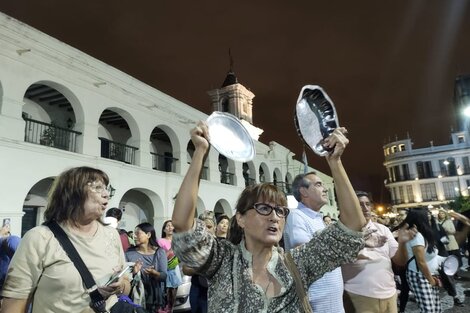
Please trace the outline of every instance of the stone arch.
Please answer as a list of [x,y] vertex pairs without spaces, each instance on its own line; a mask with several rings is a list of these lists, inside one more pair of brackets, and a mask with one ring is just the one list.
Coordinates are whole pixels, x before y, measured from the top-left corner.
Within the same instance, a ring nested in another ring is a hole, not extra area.
[[232,214],[232,209],[228,201],[224,199],[219,199],[216,203],[214,207],[214,212],[216,217],[222,214],[224,214],[228,216],[228,217],[232,217],[233,213]]
[[39,180],[33,185],[25,196],[23,206],[23,213],[22,222],[21,237],[30,229],[36,226],[41,224],[44,220],[44,212],[47,206],[48,192],[55,178],[56,177],[48,177]]
[[267,165],[265,164],[267,163],[262,162],[259,167],[259,181],[260,183],[267,182],[271,182],[271,174]]
[[144,188],[133,188],[126,191],[121,198],[119,202],[119,208],[124,212],[121,220],[120,227],[126,229],[127,231],[132,230],[139,224],[143,222],[150,222],[155,228],[158,236],[159,230],[157,226],[162,226],[158,223],[164,219],[164,208],[162,200],[158,194],[151,190]]
[[245,187],[252,185],[256,183],[256,169],[254,163],[251,161],[243,163],[242,168],[243,174],[242,172],[245,182]]
[[195,217],[199,216],[201,214],[206,210],[210,210],[207,208],[206,207],[204,202],[198,195],[197,201],[195,214],[197,215]]
[[235,162],[232,160],[219,153],[218,160],[218,167],[220,174],[220,182],[226,184],[232,185],[236,185],[237,181],[236,182],[235,167]]
[[276,167],[273,171],[273,181],[272,179],[273,184],[282,189],[283,191],[284,189],[284,181],[280,169]]
[[82,132],[76,128],[77,121],[83,119],[83,109],[81,104],[78,99],[72,91],[66,87],[55,82],[47,81],[39,81],[32,84],[26,89],[23,98],[22,116],[26,124],[26,130],[24,140],[28,142],[55,147],[56,148],[76,152],[81,149],[77,147],[78,141],[78,137]]
[[164,125],[157,125],[152,131],[150,138],[151,144],[150,151],[152,155],[152,168],[162,171],[179,173],[181,170],[181,160],[177,159],[180,154],[180,144],[179,139],[175,132],[171,127]]
[[[67,87],[62,84],[53,81],[47,80],[40,80],[35,82],[28,86],[27,90],[25,92],[25,98],[28,94],[28,90],[35,87],[39,88],[39,86],[46,86],[57,91],[65,97],[68,103],[62,103],[62,108],[68,110],[70,105],[73,112],[74,124],[79,124],[76,122],[84,120],[84,110],[83,106],[78,98],[73,91],[72,91]],[[61,103],[57,101],[57,105],[61,106]],[[79,131],[83,131],[83,129],[76,129]],[[55,100],[61,100],[60,98]]]
[[139,148],[132,145],[133,142],[140,142],[140,129],[136,120],[128,111],[115,107],[109,107],[103,110],[99,118],[98,137],[101,142],[101,157],[117,160],[130,164],[136,164],[136,154]]
[[291,173],[289,172],[287,172],[285,176],[286,191],[288,195],[292,193],[292,186],[293,178]]

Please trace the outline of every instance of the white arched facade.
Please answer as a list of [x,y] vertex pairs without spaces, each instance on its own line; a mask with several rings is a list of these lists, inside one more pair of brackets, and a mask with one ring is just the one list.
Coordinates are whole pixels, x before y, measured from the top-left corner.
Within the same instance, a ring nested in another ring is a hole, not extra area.
[[[189,132],[198,120],[207,120],[207,115],[145,84],[122,72],[28,26],[0,13],[0,69],[0,156],[0,174],[7,179],[0,180],[0,190],[3,190],[0,218],[11,218],[12,233],[21,234],[25,207],[35,206],[39,212],[35,224],[41,223],[45,203],[44,184],[70,167],[87,166],[100,168],[109,175],[111,185],[117,190],[108,207],[125,207],[123,222],[126,229],[130,230],[144,220],[153,223],[158,230],[166,219],[171,218],[175,197],[189,164],[187,147],[190,140]],[[276,143],[269,145],[256,141],[256,158],[246,164],[229,160],[221,165],[218,152],[212,149],[206,161],[206,177],[201,181],[197,212],[204,209],[212,210],[219,205],[227,215],[232,216],[236,201],[243,188],[247,185],[260,182],[259,169],[263,169],[265,182],[272,182],[274,170],[279,182],[284,183],[286,175],[293,178],[304,165],[292,158],[293,153]],[[155,154],[160,153],[172,159],[171,167],[155,166]],[[221,167],[231,179],[222,181]],[[154,133],[155,128],[164,133],[167,137]],[[16,51],[25,49],[29,51],[20,54]]]

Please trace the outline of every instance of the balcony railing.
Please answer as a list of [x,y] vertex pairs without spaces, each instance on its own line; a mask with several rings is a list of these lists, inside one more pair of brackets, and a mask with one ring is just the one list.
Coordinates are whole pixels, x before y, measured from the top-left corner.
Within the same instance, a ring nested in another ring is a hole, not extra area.
[[234,185],[235,183],[234,179],[235,175],[233,173],[225,172],[220,172],[220,182],[224,184]]
[[129,146],[125,144],[109,140],[105,138],[99,137],[101,144],[101,157],[115,160],[123,162],[130,164],[135,164],[135,153],[138,149],[137,147]]
[[77,136],[82,134],[76,131],[60,127],[55,125],[24,117],[25,123],[25,135],[24,139],[26,143],[27,142],[53,147],[59,149],[73,152],[77,152]]
[[163,155],[151,152],[152,158],[153,169],[166,172],[176,172],[176,161],[178,161],[178,159],[174,158],[171,156],[167,155]]
[[[456,173],[457,174],[450,174],[445,172],[445,171],[442,172],[440,171],[430,173],[426,173],[426,175],[414,175],[408,174],[410,175],[400,175],[395,177],[395,180],[391,179],[388,183],[400,182],[404,181],[420,179],[427,179],[445,177],[451,177],[460,176]],[[465,172],[462,174],[470,174],[470,172]]]

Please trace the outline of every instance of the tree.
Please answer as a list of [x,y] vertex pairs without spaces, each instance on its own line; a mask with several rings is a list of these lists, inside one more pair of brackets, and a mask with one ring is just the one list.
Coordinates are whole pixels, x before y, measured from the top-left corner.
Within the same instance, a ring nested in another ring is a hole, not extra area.
[[465,196],[459,195],[456,199],[450,202],[449,203],[449,207],[453,210],[457,212],[463,212],[470,211],[470,198],[469,196]]

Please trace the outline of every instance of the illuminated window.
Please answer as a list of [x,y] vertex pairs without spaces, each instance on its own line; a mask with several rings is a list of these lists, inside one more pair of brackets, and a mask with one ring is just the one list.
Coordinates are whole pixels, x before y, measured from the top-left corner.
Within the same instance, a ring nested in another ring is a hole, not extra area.
[[420,187],[421,189],[421,193],[423,201],[432,201],[437,200],[437,196],[436,187],[434,183],[429,183],[427,184],[421,184]]
[[406,188],[407,195],[409,203],[410,202],[414,202],[414,198],[413,189],[411,185],[407,185]]
[[456,198],[459,194],[458,190],[459,191],[457,182],[452,181],[450,182],[443,182],[443,186],[444,194],[445,199],[452,199]]

